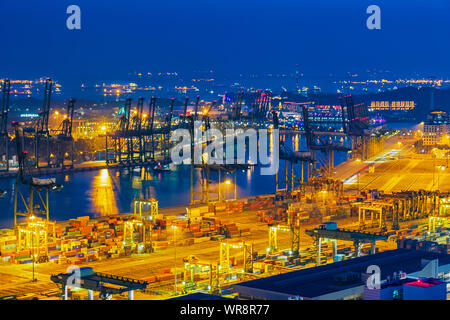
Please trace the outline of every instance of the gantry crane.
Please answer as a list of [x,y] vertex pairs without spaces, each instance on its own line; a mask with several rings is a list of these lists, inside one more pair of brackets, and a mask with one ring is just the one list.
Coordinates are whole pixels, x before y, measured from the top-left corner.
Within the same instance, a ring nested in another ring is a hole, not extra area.
[[258,126],[262,124],[262,122],[266,119],[268,111],[270,110],[271,98],[271,92],[267,91],[258,90],[255,94],[255,98],[253,103],[252,104],[251,123]]
[[48,168],[51,164],[50,149],[50,135],[48,123],[51,99],[52,87],[52,81],[49,77],[45,82],[44,95],[43,103],[37,123],[35,129],[35,167],[38,168],[40,167],[40,157],[41,141],[44,140],[46,141],[46,152],[45,156]]
[[233,121],[240,121],[241,119],[241,112],[243,100],[243,95],[244,95],[243,91],[238,91],[237,94],[235,101],[233,105],[232,112],[232,117],[231,117]]
[[329,178],[332,176],[332,172],[334,167],[334,151],[340,151],[347,152],[350,150],[344,143],[332,141],[331,137],[325,140],[315,135],[315,134],[311,127],[309,116],[309,111],[307,105],[302,105],[303,117],[304,123],[304,127],[306,142],[308,149],[313,153],[314,159],[318,161],[321,166],[321,173],[322,177]]
[[200,97],[201,96],[197,95],[194,107],[194,121],[197,121],[198,117],[198,109]]
[[134,134],[130,137],[131,141],[131,151],[130,149],[131,157],[131,161],[139,163],[143,161],[143,154],[144,156],[143,145],[142,125],[144,118],[143,108],[144,102],[144,97],[139,97],[137,103],[135,114],[132,118],[132,130]]
[[187,109],[189,101],[189,97],[187,96],[186,95],[185,99],[183,112],[182,117],[185,118],[187,117]]
[[220,272],[219,262],[202,261],[193,255],[183,257],[184,267],[183,282],[184,290],[182,290],[186,293],[191,290],[197,289],[198,288],[197,284],[196,273],[199,269],[203,272],[208,272],[208,292],[211,294],[220,294],[221,289]]
[[[17,155],[19,164],[19,168],[15,184],[14,193],[14,225],[17,226],[17,218],[20,216],[30,217],[31,216],[44,216],[47,221],[49,221],[49,191],[54,190],[60,190],[62,186],[56,183],[56,178],[38,177],[34,177],[35,172],[30,168],[27,159],[28,153],[23,148],[24,143],[23,130],[16,121],[12,123],[15,131],[15,136],[17,151]],[[28,188],[28,198],[25,191],[23,187]]]
[[352,158],[358,158],[363,161],[366,160],[384,149],[384,136],[377,131],[373,132],[369,129],[370,121],[367,113],[367,109],[364,103],[354,104],[352,95],[347,95],[340,98],[341,110],[343,121],[343,132],[352,140]]
[[11,87],[9,79],[4,79],[2,87],[2,101],[0,111],[0,163],[5,163],[5,165],[0,167],[0,171],[9,171],[9,138],[7,128],[9,107],[10,97],[10,89]]
[[253,243],[247,243],[243,241],[235,243],[235,242],[224,241],[220,243],[220,259],[219,261],[220,273],[225,275],[225,276],[231,272],[230,249],[238,249],[242,251],[244,261],[243,262],[243,273],[253,273]]
[[170,157],[169,153],[170,149],[170,138],[172,127],[172,121],[173,113],[175,98],[172,98],[170,102],[169,112],[165,119],[165,126],[163,130],[163,139],[162,150],[163,162],[167,163],[168,162],[170,161]]
[[[293,191],[304,182],[304,167],[308,168],[308,164],[315,162],[310,151],[300,151],[298,150],[294,151],[289,148],[280,137],[279,144],[279,158],[284,161],[285,168],[284,177],[284,181],[280,180],[280,175],[277,171],[276,176],[276,192],[281,192],[290,190]],[[275,110],[271,110],[272,116],[273,125],[274,129],[279,130],[279,121],[278,114]],[[296,173],[295,166],[299,161],[301,165],[301,172],[298,174]]]
[[295,225],[292,223],[289,225],[284,225],[280,224],[274,225],[269,225],[268,240],[269,238],[269,245],[267,249],[268,253],[270,254],[278,250],[278,232],[281,231],[286,232],[290,232],[291,236],[291,248],[292,256],[297,257],[299,256],[300,244],[300,229],[299,225]]
[[[200,163],[196,163],[194,148],[195,143],[199,143],[195,139],[191,139],[191,164],[190,168],[191,172],[191,204],[204,203],[206,204],[217,201],[219,202],[224,201],[226,197],[227,185],[225,181],[225,174],[231,174],[233,177],[233,183],[230,184],[233,189],[234,199],[238,198],[237,197],[236,174],[237,170],[242,170],[247,169],[250,165],[237,163],[231,164],[208,164],[205,160],[203,156],[201,156]],[[202,112],[202,118],[203,126],[207,134],[205,137],[206,141],[201,141],[202,144],[211,141],[211,137],[208,130],[211,126],[209,115],[210,112],[218,101],[213,101],[209,107]],[[194,178],[194,170],[199,168],[200,184],[201,191],[195,191]],[[189,120],[191,137],[194,137],[195,113],[194,116],[190,116]],[[211,188],[212,181],[213,178],[217,178],[215,188]],[[201,196],[198,198],[195,196]]]
[[149,104],[149,111],[147,119],[145,123],[145,131],[151,133],[144,136],[144,160],[147,162],[151,162],[155,161],[155,147],[154,134],[153,136],[155,118],[156,108],[156,97],[151,97]]
[[61,168],[65,168],[66,166],[64,162],[66,157],[66,154],[70,156],[70,163],[68,167],[73,168],[74,164],[74,139],[72,135],[72,130],[74,113],[75,105],[76,100],[72,98],[67,101],[67,113],[64,119],[56,131],[57,134],[55,138],[57,139],[57,161],[56,166],[60,166]]

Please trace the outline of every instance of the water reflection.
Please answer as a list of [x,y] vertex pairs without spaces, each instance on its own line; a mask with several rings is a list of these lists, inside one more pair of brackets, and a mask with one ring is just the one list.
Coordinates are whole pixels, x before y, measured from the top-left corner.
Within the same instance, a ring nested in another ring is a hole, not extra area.
[[93,211],[102,216],[116,214],[120,213],[117,204],[112,181],[108,169],[101,169],[92,181],[92,184],[89,193],[91,199],[91,203],[93,207]]

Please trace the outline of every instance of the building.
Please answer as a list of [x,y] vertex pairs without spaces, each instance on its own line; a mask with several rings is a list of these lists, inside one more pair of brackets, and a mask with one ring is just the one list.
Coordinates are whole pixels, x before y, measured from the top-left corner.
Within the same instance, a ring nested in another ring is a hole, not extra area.
[[447,113],[444,111],[439,110],[435,110],[430,112],[425,123],[424,122],[423,144],[425,146],[434,146],[441,143],[446,142],[443,140],[447,140],[449,119]]
[[431,278],[425,279],[419,278],[419,279],[403,284],[403,300],[446,300],[447,292],[447,285],[445,282],[435,279]]
[[447,294],[447,285],[445,282],[432,278],[421,278],[415,279],[406,277],[404,278],[398,278],[382,283],[379,288],[368,288],[367,285],[364,289],[364,300],[446,300]]
[[208,294],[199,292],[183,295],[168,299],[169,300],[189,300],[193,301],[206,300],[233,300],[233,299],[221,296]]
[[407,112],[413,110],[416,106],[415,102],[413,101],[371,101],[370,105],[368,107],[368,111],[372,112],[373,111],[392,111]]
[[231,286],[238,295],[239,299],[284,300],[338,300],[363,299],[367,280],[371,274],[368,270],[368,266],[379,266],[381,282],[386,281],[396,273],[405,273],[408,278],[425,277],[436,277],[446,279],[450,276],[450,255],[415,250],[397,249],[321,266],[299,270],[264,278],[241,283]]

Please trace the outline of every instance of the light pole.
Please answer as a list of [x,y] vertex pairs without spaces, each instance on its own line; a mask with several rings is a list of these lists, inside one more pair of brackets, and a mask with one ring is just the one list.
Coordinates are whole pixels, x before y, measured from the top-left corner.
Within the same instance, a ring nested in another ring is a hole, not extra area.
[[433,189],[435,186],[435,178],[436,164],[435,166],[436,160],[436,154],[433,153]]
[[[357,177],[357,195],[359,195],[360,190],[358,189],[360,189],[359,185],[360,175],[360,170],[361,170],[358,166]],[[361,159],[359,158],[358,158],[354,161],[357,161],[355,162],[359,164],[361,163]]]
[[[438,169],[437,182],[437,190],[439,190],[440,186],[440,172]],[[444,166],[438,166],[437,168],[441,170],[442,171],[444,171],[446,167]]]
[[32,282],[36,282],[35,273],[35,257],[36,257],[34,240],[36,232],[36,225],[34,224],[34,220],[35,218],[33,215],[29,217],[32,221],[33,228],[31,229],[33,230],[31,234],[32,244]]
[[175,297],[177,294],[177,275],[176,258],[176,226],[173,225],[172,227],[173,231],[174,247],[174,263],[175,281],[174,291]]

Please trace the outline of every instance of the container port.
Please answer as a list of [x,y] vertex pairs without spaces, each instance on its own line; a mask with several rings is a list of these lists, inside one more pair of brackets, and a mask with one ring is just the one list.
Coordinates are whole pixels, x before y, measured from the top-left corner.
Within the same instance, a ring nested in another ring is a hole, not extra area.
[[[154,1],[99,4],[92,0],[70,5],[41,3],[39,9],[20,3],[0,7],[1,44],[0,63],[0,300],[59,300],[58,305],[64,305],[64,300],[127,300],[132,315],[139,303],[131,300],[146,300],[144,314],[154,315],[159,307],[169,319],[231,316],[276,319],[289,316],[289,307],[300,316],[310,300],[450,300],[450,72],[445,63],[450,46],[446,40],[447,3],[426,4],[420,0],[413,6],[395,4],[353,5],[326,0],[319,6],[296,1],[246,3],[215,0],[207,3],[174,0],[169,4]],[[362,316],[370,312],[383,314],[384,308],[370,306],[362,313],[342,311],[338,308],[313,305],[315,315],[330,312]],[[61,314],[50,308],[46,312],[60,316],[85,310],[68,308]],[[286,300],[282,312],[272,300]],[[129,307],[115,301],[106,308]],[[392,18],[401,11],[403,19]]]

